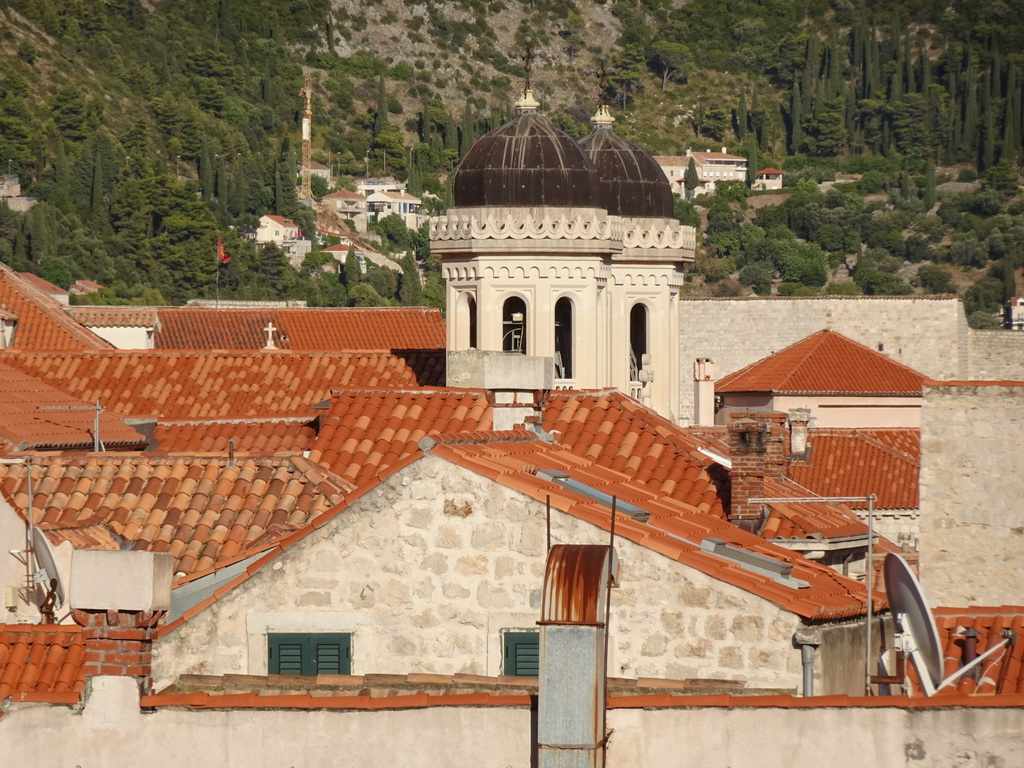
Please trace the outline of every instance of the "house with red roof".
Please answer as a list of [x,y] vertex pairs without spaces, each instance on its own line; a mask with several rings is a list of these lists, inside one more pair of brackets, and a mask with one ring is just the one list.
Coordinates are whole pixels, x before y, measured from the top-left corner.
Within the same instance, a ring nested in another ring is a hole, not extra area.
[[778,190],[783,188],[783,171],[772,167],[768,167],[761,170],[756,173],[754,181],[750,188],[754,190]]
[[[681,197],[689,197],[705,194],[714,194],[717,183],[725,181],[740,181],[746,183],[748,158],[728,153],[723,146],[720,152],[708,151],[694,151],[688,148],[684,156],[662,156],[654,155],[654,159],[663,170],[675,194]],[[686,189],[686,176],[691,158],[694,162],[698,179],[698,185],[692,190]]]
[[265,244],[273,243],[281,247],[289,257],[289,261],[296,269],[300,266],[304,257],[312,250],[312,241],[304,237],[294,222],[284,217],[276,215],[264,215],[260,219],[255,235],[256,243]]
[[716,415],[716,423],[725,424],[732,414],[747,408],[764,408],[784,412],[808,408],[811,421],[818,427],[915,428],[920,426],[921,391],[928,379],[920,373],[834,331],[822,330],[793,345],[722,378],[714,386],[721,403]]

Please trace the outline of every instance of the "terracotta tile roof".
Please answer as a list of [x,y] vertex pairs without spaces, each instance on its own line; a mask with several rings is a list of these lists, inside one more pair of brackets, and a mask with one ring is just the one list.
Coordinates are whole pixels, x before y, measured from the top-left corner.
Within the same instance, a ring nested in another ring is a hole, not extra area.
[[[94,443],[95,411],[90,404],[70,396],[18,370],[0,362],[0,441],[5,441],[13,450],[92,448]],[[143,447],[147,439],[105,410],[100,415],[100,437],[103,445],[109,448]]]
[[[575,482],[651,513],[646,524],[621,513],[616,518],[616,534],[723,581],[750,592],[809,620],[835,620],[863,615],[866,605],[865,586],[836,572],[685,503],[668,498],[617,471],[607,469],[563,446],[536,441],[437,444],[430,452],[543,502],[549,497],[553,507],[608,531],[612,521],[609,508],[537,473],[540,469],[566,472]],[[713,538],[734,546],[792,566],[792,577],[808,583],[805,588],[794,588],[743,567],[736,562],[703,550],[700,543]],[[881,593],[875,595],[877,611],[887,604]]]
[[[877,509],[917,509],[919,504],[920,431],[916,429],[811,429],[809,433],[810,456],[808,462],[793,462],[786,472],[792,480],[819,495],[853,497],[875,494]],[[851,508],[866,508],[866,504],[850,503]]]
[[18,320],[11,348],[19,350],[46,351],[75,351],[91,349],[109,349],[110,345],[73,321],[64,313],[63,306],[48,294],[28,283],[5,265],[0,264],[0,308],[14,314]]
[[849,507],[821,502],[784,502],[785,497],[808,497],[805,489],[788,482],[768,480],[765,485],[766,498],[778,498],[783,500],[768,504],[768,514],[760,532],[761,536],[770,539],[838,539],[862,536],[866,541],[867,527]]
[[350,190],[341,189],[326,195],[321,199],[334,199],[338,198],[345,199],[364,200],[365,196],[359,193],[350,191]]
[[175,420],[208,419],[266,419],[307,414],[311,406],[326,399],[332,389],[342,387],[390,387],[429,386],[444,383],[444,350],[416,350],[409,352],[355,352],[321,353],[284,351],[235,352],[114,351],[57,355],[37,353],[3,354],[0,360],[86,402],[98,399],[110,411],[124,415]]
[[52,296],[65,296],[70,292],[30,272],[18,272],[17,274],[21,279],[30,284],[34,288]]
[[234,440],[234,452],[239,455],[269,455],[280,452],[303,452],[311,447],[316,436],[313,421],[308,416],[290,419],[268,420],[219,420],[158,423],[152,434],[148,451],[163,453],[215,453],[223,456],[228,454],[230,438]]
[[621,472],[655,493],[684,502],[714,516],[724,518],[725,514],[719,490],[726,482],[725,475],[709,458],[699,452],[700,443],[671,422],[616,391],[599,392],[552,392],[544,403],[543,428],[555,435],[558,442],[572,452],[601,466]]
[[66,308],[65,312],[74,320],[82,325],[90,327],[141,327],[152,328],[156,325],[159,310],[154,307],[114,306],[92,306],[80,305]]
[[[1024,694],[1024,606],[977,607],[965,608],[938,608],[933,611],[943,658],[943,678],[949,677],[963,666],[963,632],[968,629],[978,632],[976,651],[979,655],[1005,638],[1000,633],[1006,630],[1016,633],[1016,645],[1008,645],[981,664],[976,678],[970,672],[958,681],[936,692],[935,699],[968,695],[989,698],[997,694],[1002,698],[1007,695]],[[908,662],[912,686],[917,693],[921,690],[915,665]]]
[[769,167],[761,170],[757,172],[757,175],[781,175],[784,173],[782,171],[773,167]]
[[264,218],[267,218],[276,223],[282,226],[293,228],[297,228],[297,225],[291,220],[281,216],[277,215],[268,215]]
[[13,701],[38,701],[58,703],[77,702],[85,685],[82,666],[85,655],[84,641],[80,627],[73,625],[20,625],[0,624],[0,702],[9,698]]
[[319,432],[309,452],[309,459],[323,465],[348,482],[359,485],[376,475],[380,470],[419,452],[417,446],[420,440],[431,432],[472,432],[492,429],[491,407],[486,393],[480,390],[438,389],[404,390],[353,390],[334,391],[328,414],[322,417]]
[[[344,489],[317,466],[300,457],[238,459],[232,467],[225,458],[193,458],[108,454],[83,457],[51,457],[44,466],[33,465],[33,512],[36,523],[56,543],[67,539],[76,547],[125,548],[173,554],[176,573],[189,574],[207,569],[223,561],[266,548],[282,537],[300,529],[342,501]],[[0,465],[0,491],[18,511],[28,509],[25,465]]]
[[783,350],[724,377],[716,385],[716,393],[765,392],[784,394],[818,394],[920,396],[923,386],[928,380],[920,373],[834,331],[822,330]]
[[398,307],[394,308],[226,309],[202,308],[160,308],[159,326],[154,336],[154,347],[158,349],[198,350],[203,349],[257,350],[266,347],[268,322],[274,326],[273,340],[278,349],[347,351],[380,350],[444,349],[446,345],[446,330],[440,311],[434,308]]

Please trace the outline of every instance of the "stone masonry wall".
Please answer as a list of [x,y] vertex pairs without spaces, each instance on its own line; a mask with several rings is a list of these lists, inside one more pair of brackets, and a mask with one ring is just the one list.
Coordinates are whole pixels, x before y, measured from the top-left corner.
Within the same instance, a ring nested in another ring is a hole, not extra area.
[[693,416],[693,366],[695,358],[706,357],[713,359],[717,379],[795,343],[822,329],[832,329],[875,350],[880,349],[896,361],[937,379],[962,379],[968,377],[968,330],[961,304],[956,298],[912,297],[769,298],[752,297],[727,299],[683,299],[680,303],[680,416],[682,424],[689,424]]
[[[352,631],[353,674],[415,672],[501,674],[502,630],[537,628],[545,559],[545,512],[541,503],[430,455],[389,478],[324,527],[297,544],[231,592],[156,643],[153,671],[157,690],[181,674],[266,674],[266,631]],[[800,654],[790,641],[800,619],[769,602],[684,566],[649,549],[621,539],[616,543],[622,565],[621,587],[612,592],[610,675],[623,677],[722,678],[795,688],[800,682]],[[552,543],[604,543],[607,533],[558,511],[552,511]]]
[[1010,380],[1019,381],[1024,380],[1024,332],[969,329],[969,362],[968,379],[997,380]]
[[920,490],[920,576],[929,604],[950,606],[1020,604],[1024,598],[1020,577],[1024,574],[1024,487],[1021,437],[1024,433],[1024,386],[938,386],[925,388],[922,415]]

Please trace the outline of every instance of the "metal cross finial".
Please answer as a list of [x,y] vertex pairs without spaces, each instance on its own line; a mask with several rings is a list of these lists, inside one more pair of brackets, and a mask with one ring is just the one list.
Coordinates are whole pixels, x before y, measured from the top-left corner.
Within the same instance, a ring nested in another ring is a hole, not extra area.
[[525,75],[523,92],[526,93],[532,89],[530,74],[532,70],[532,65],[536,58],[545,58],[545,52],[536,50],[533,45],[534,41],[531,35],[527,34],[523,38],[525,49],[522,51],[514,51],[509,54],[509,58],[515,59],[517,58],[523,61]]

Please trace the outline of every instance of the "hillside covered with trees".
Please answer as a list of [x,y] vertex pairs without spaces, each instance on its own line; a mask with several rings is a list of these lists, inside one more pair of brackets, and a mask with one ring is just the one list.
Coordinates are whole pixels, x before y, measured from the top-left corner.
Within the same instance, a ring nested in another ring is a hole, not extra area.
[[[1018,175],[1024,143],[1024,20],[1007,3],[957,1],[695,0],[679,6],[666,0],[508,0],[406,3],[309,0],[284,6],[259,0],[107,0],[0,0],[0,171],[14,173],[39,203],[24,215],[0,207],[0,260],[60,284],[87,277],[108,287],[99,301],[173,304],[219,292],[223,298],[300,298],[316,305],[441,302],[444,293],[424,235],[387,222],[380,227],[384,250],[410,253],[403,266],[427,268],[423,291],[400,275],[382,273],[352,295],[360,276],[326,274],[315,251],[301,270],[293,270],[278,247],[258,247],[247,236],[266,212],[289,216],[308,232],[314,215],[295,195],[303,72],[314,72],[314,156],[350,184],[365,174],[394,173],[439,211],[448,201],[450,173],[476,137],[507,120],[522,77],[521,51],[527,34],[546,56],[534,64],[535,91],[554,124],[581,137],[600,97],[613,105],[619,133],[659,155],[720,146],[747,157],[752,171],[772,164],[786,170],[786,194],[761,198],[738,188],[677,206],[680,219],[703,226],[702,248],[689,285],[695,293],[879,294],[956,291],[965,297],[973,325],[991,325],[1000,301],[1015,293],[1024,254]],[[233,260],[220,266],[215,254],[218,236]],[[605,63],[604,94],[590,72]]]

